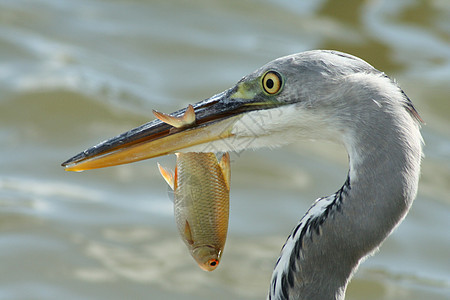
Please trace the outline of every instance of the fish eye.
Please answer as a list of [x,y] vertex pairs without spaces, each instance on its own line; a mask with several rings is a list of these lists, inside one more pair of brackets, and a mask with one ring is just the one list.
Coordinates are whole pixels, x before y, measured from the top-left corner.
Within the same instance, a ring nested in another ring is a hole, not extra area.
[[282,79],[281,75],[277,72],[273,71],[267,71],[262,78],[262,84],[264,91],[268,94],[273,95],[277,93],[281,90],[282,86]]
[[212,267],[216,267],[218,265],[218,261],[216,259],[212,259],[209,261],[209,265]]

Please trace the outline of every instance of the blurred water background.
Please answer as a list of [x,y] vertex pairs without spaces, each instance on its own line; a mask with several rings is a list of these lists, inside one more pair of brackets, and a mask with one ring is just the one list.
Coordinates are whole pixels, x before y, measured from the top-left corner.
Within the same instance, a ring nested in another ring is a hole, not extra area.
[[[342,147],[322,142],[304,142],[273,150],[249,151],[232,155],[232,184],[229,235],[220,267],[212,273],[205,273],[198,268],[178,236],[165,182],[158,173],[155,160],[81,173],[67,173],[59,166],[62,161],[98,142],[153,119],[151,109],[170,112],[210,96],[231,86],[243,76],[279,56],[312,49],[335,49],[359,56],[397,80],[412,100],[426,123],[422,130],[426,143],[419,194],[407,218],[375,255],[362,264],[348,288],[347,299],[450,299],[450,2],[446,0],[356,1],[309,0],[297,1],[256,1],[167,0],[163,1],[126,0],[0,0],[0,299],[265,299],[273,266],[287,236],[315,198],[335,192],[344,182],[347,171],[347,157]],[[175,165],[174,155],[157,160],[167,166]]]

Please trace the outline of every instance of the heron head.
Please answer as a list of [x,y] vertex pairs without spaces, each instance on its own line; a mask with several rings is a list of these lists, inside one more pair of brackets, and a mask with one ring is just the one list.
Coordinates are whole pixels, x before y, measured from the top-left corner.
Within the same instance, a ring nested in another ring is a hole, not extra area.
[[[118,165],[178,152],[230,152],[265,146],[277,146],[304,137],[338,139],[349,126],[345,122],[364,116],[363,111],[368,109],[366,105],[361,105],[358,95],[346,96],[355,91],[348,87],[356,87],[355,83],[368,82],[355,80],[352,84],[347,84],[355,74],[383,74],[358,58],[346,54],[330,51],[311,51],[280,58],[273,61],[244,77],[231,88],[193,105],[195,113],[195,121],[192,125],[176,129],[159,120],[155,120],[110,139],[88,149],[73,157],[62,164],[67,170],[77,171]],[[185,114],[186,108],[172,113],[176,118]],[[367,100],[371,97],[359,97]],[[369,106],[377,103],[370,102]]]

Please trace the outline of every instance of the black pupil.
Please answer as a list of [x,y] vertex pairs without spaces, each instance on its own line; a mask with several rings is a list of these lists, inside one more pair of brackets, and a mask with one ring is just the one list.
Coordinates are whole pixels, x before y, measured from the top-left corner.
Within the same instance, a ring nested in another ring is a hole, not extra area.
[[214,261],[210,263],[211,266],[215,266],[216,264],[216,262]]
[[266,82],[266,85],[268,89],[272,89],[274,87],[274,83],[272,79],[268,79]]

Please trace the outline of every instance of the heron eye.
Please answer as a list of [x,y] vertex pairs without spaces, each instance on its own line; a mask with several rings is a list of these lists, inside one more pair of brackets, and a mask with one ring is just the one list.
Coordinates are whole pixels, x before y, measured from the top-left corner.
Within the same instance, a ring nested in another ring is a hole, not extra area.
[[271,95],[273,95],[277,93],[281,90],[282,84],[282,78],[280,74],[274,71],[269,71],[263,76],[262,81],[263,88],[265,92]]

